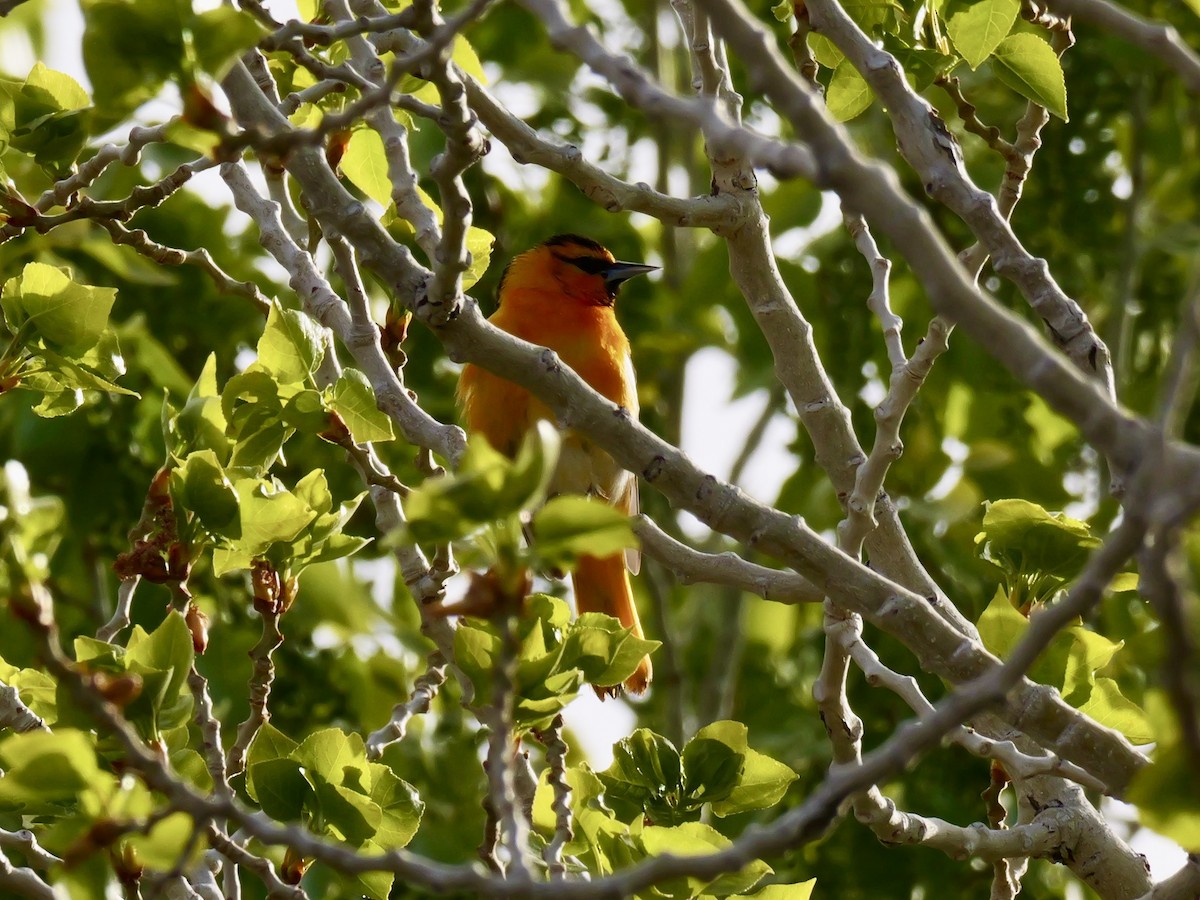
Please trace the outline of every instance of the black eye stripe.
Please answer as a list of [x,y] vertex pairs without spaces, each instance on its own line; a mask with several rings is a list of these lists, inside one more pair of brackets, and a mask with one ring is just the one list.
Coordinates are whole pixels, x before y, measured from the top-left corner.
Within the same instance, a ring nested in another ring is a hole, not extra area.
[[559,254],[553,254],[560,260],[574,266],[584,272],[590,274],[602,274],[610,267],[611,263],[607,260],[591,256],[569,257],[563,256]]

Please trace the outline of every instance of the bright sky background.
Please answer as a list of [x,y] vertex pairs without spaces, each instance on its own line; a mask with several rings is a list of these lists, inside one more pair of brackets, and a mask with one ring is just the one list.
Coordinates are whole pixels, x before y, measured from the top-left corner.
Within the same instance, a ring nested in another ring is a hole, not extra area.
[[[682,449],[703,469],[725,479],[742,446],[742,438],[760,417],[767,401],[767,391],[761,390],[733,401],[732,396],[736,363],[730,355],[713,347],[697,352],[686,364]],[[601,769],[612,763],[612,743],[631,733],[637,721],[625,700],[600,701],[587,689],[563,714],[592,765]],[[740,487],[757,500],[772,504],[794,461],[786,449],[797,433],[793,414],[774,416],[744,473]],[[48,67],[67,72],[89,88],[81,57],[83,21],[74,0],[43,0],[52,31],[43,61]],[[1168,876],[1184,864],[1187,855],[1175,844],[1136,824],[1135,807],[1106,798],[1100,807],[1120,835],[1132,835],[1131,846],[1148,857],[1157,880]],[[796,229],[776,238],[776,253],[797,258],[812,239],[838,226],[841,220],[836,198],[828,194],[817,219],[809,229]],[[551,176],[542,169],[516,164],[500,142],[493,142],[493,152],[482,161],[485,168],[509,184],[521,184],[532,190],[540,189]],[[0,59],[6,73],[15,75],[28,71],[36,60],[28,43],[15,29],[0,30]],[[630,152],[630,181],[654,181],[654,155],[637,146]],[[526,92],[494,83],[493,90],[518,114],[533,112],[537,100]],[[214,169],[193,180],[191,187],[224,204],[230,200]],[[174,112],[174,104],[155,101],[140,110],[139,118],[158,122]],[[294,3],[271,0],[266,4],[279,16],[294,15]],[[709,530],[695,519],[684,523],[689,533],[701,538]],[[586,72],[579,77],[601,86],[604,82]],[[1073,884],[1067,896],[1083,898],[1083,891]],[[661,30],[666,37],[673,33],[673,19]],[[772,180],[764,174],[760,182],[768,191]],[[198,9],[216,4],[197,2]]]

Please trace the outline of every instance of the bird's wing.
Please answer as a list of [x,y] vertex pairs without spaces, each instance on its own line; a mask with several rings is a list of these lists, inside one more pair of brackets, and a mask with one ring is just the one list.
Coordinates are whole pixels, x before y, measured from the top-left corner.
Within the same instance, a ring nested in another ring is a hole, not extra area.
[[[620,511],[630,516],[637,516],[640,512],[640,502],[639,487],[637,479],[632,473],[624,473],[626,478],[623,492],[616,500],[614,506]],[[627,568],[632,574],[636,575],[640,572],[641,552],[639,548],[626,548],[625,553],[625,560]]]
[[[625,482],[622,490],[614,499],[614,507],[630,516],[637,516],[640,512],[640,497],[638,480],[636,474],[625,472]],[[624,361],[625,387],[624,405],[629,411],[635,422],[639,417],[639,405],[636,384],[636,377],[633,367],[631,355],[626,354]],[[630,548],[625,551],[626,566],[633,575],[640,573],[641,557],[641,550],[636,548]]]

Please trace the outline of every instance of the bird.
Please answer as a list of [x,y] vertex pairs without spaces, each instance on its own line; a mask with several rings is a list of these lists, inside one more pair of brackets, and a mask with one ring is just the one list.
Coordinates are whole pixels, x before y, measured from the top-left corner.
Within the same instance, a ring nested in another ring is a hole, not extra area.
[[[504,271],[498,287],[498,306],[488,321],[511,335],[550,349],[596,391],[637,418],[639,407],[629,342],[615,315],[615,302],[621,286],[630,278],[657,270],[656,266],[617,261],[609,250],[596,241],[577,234],[559,234],[513,258]],[[557,425],[551,409],[523,388],[474,364],[467,364],[459,377],[458,398],[467,431],[484,436],[494,448],[512,458],[526,435],[542,419]],[[566,429],[548,496],[571,493],[597,497],[629,516],[639,511],[638,480],[583,434]],[[577,613],[599,612],[611,615],[640,639],[644,637],[628,574],[637,572],[640,560],[636,549],[602,557],[581,555],[572,574]],[[653,678],[648,655],[622,686],[632,694],[644,694]],[[594,685],[601,699],[620,693],[621,685]]]

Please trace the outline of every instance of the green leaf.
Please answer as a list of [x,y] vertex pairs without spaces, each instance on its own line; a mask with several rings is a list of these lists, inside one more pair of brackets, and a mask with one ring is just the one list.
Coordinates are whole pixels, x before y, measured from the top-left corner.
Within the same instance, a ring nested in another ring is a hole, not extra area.
[[991,601],[979,618],[977,624],[982,642],[987,650],[1003,660],[1017,644],[1029,626],[1028,620],[1012,604],[1002,589],[998,587]]
[[265,813],[272,818],[283,823],[302,820],[305,808],[315,803],[316,792],[305,778],[300,763],[290,758],[266,759],[248,766],[246,783],[253,786],[251,794]]
[[297,538],[303,530],[314,522],[319,514],[304,501],[278,483],[252,478],[243,478],[235,482],[240,504],[241,535],[228,550],[214,555],[214,569],[218,575],[249,566],[252,559],[263,556],[274,544],[289,544]]
[[16,689],[22,702],[49,724],[53,724],[57,714],[57,704],[56,700],[57,684],[50,676],[36,669],[14,667],[0,659],[0,681]]
[[305,388],[297,391],[288,398],[280,411],[280,420],[289,427],[307,433],[321,433],[330,425],[329,413],[323,395],[314,389]]
[[1169,700],[1161,691],[1149,691],[1146,696],[1146,713],[1157,742],[1152,763],[1135,774],[1128,793],[1128,800],[1137,806],[1141,824],[1178,843],[1185,850],[1192,853],[1200,852],[1200,780],[1195,777],[1195,761],[1183,742],[1175,713]]
[[190,633],[182,614],[172,609],[155,631],[149,633],[135,624],[126,648],[125,657],[127,664],[136,664],[163,671],[174,669],[175,674],[170,686],[175,693],[180,692],[186,683],[188,672],[194,661],[194,648]]
[[72,413],[82,406],[84,397],[81,390],[72,388],[64,389],[57,385],[52,377],[47,375],[39,375],[25,378],[20,387],[26,389],[43,392],[43,399],[32,409],[35,414],[44,418],[54,418]]
[[476,627],[475,620],[465,619],[454,632],[455,661],[474,685],[476,703],[487,695],[490,688],[492,671],[492,661],[499,649],[500,644],[499,639],[493,632],[481,627]]
[[779,801],[798,776],[790,767],[750,748],[748,742],[748,730],[744,723],[726,720],[712,723],[696,733],[692,740],[714,740],[720,742],[743,757],[743,765],[735,787],[726,797],[713,803],[713,812],[721,817],[745,811],[770,807]]
[[226,435],[227,420],[222,408],[222,402],[217,389],[215,354],[210,354],[182,409],[169,421],[167,427],[175,436],[173,451],[180,459],[193,450],[212,449],[221,462],[228,460],[232,444]]
[[386,766],[376,763],[369,763],[369,769],[372,785],[369,797],[381,809],[382,817],[373,839],[385,850],[401,848],[407,845],[418,830],[425,807],[414,787],[398,777]]
[[881,32],[895,32],[899,15],[903,15],[903,8],[894,0],[847,0],[842,6],[850,17],[865,31],[874,37]]
[[1066,662],[1063,681],[1061,687],[1063,696],[1070,702],[1075,692],[1089,690],[1095,683],[1094,673],[1108,665],[1117,652],[1124,645],[1123,641],[1114,642],[1103,636],[1081,627],[1072,627],[1065,632],[1073,638]]
[[[733,842],[708,825],[698,822],[692,822],[670,827],[651,826],[643,829],[638,840],[648,856],[666,855],[691,856],[706,855],[730,846]],[[772,871],[766,863],[756,859],[737,872],[723,875],[712,881],[693,877],[671,881],[659,886],[669,897],[695,897],[703,893],[714,896],[725,896],[742,893],[751,888]]]
[[[196,750],[186,747],[172,752],[169,757],[171,768],[176,772],[188,783],[203,793],[210,793],[213,787],[213,780],[203,756]],[[186,728],[183,728],[184,736],[186,740]]]
[[240,511],[238,494],[212,450],[201,450],[188,455],[182,466],[171,471],[171,490],[177,509],[186,510],[197,518],[207,532],[235,539],[240,536]]
[[0,807],[11,804],[31,815],[52,812],[58,804],[74,803],[82,792],[106,778],[98,766],[93,738],[80,731],[60,728],[52,732],[35,731],[10,736],[0,741],[0,768],[4,773],[0,781]]
[[804,882],[788,885],[768,885],[751,896],[757,900],[810,900],[816,884],[816,878]]
[[[126,396],[139,397],[137,393],[114,383],[96,372],[92,367],[72,360],[49,349],[42,348],[35,351],[42,365],[36,376],[30,374],[28,369],[20,387],[55,393],[62,391],[94,391],[112,393]],[[82,360],[97,359],[96,346],[82,356]],[[119,357],[115,360],[109,360],[109,365],[115,364],[122,374],[124,370],[123,361]],[[105,341],[106,336],[111,338],[111,332],[106,331],[100,340]]]
[[1156,752],[1154,762],[1136,774],[1129,791],[1129,800],[1138,807],[1140,823],[1167,838],[1175,841],[1185,850],[1191,853],[1200,852],[1200,792],[1194,772],[1194,761],[1183,746],[1175,744]]
[[654,790],[672,790],[682,786],[682,762],[680,754],[669,740],[645,728],[639,728],[629,737],[613,745],[614,761],[608,772],[621,774],[627,782],[645,786]]
[[1108,589],[1115,593],[1120,592],[1134,592],[1138,590],[1139,584],[1139,575],[1135,572],[1126,572],[1115,575]]
[[468,290],[476,284],[483,276],[489,267],[491,254],[495,241],[494,235],[485,229],[471,225],[468,230],[466,241],[467,249],[471,255],[471,262],[468,268],[462,275],[462,290]]
[[50,69],[39,61],[34,66],[27,77],[21,92],[23,100],[43,105],[45,108],[57,111],[74,111],[86,109],[92,103],[89,95],[76,80],[66,73]]
[[299,311],[283,309],[277,302],[272,304],[264,332],[258,343],[258,363],[269,372],[282,384],[306,383],[319,366],[324,354],[322,328],[307,315]]
[[198,842],[193,846],[191,842],[196,826],[195,820],[187,813],[175,812],[156,822],[148,834],[133,834],[124,841],[137,852],[139,861],[147,867],[169,872],[173,866],[191,864],[204,852],[203,844]]
[[126,114],[156,94],[164,81],[182,70],[184,51],[182,28],[182,5],[170,0],[91,0],[84,4],[85,31],[83,41],[83,57],[97,104],[109,116],[115,119]]
[[1020,8],[1019,0],[980,0],[972,3],[957,6],[949,16],[947,23],[948,34],[956,49],[972,69],[977,69],[992,53],[1012,28]]
[[316,795],[324,822],[328,827],[332,827],[340,837],[353,845],[359,845],[373,836],[383,820],[382,810],[366,796],[339,784],[324,782],[316,786]]
[[789,22],[793,15],[793,4],[792,0],[782,0],[771,7],[771,11],[777,21],[784,23]]
[[[361,872],[354,877],[355,895],[359,893],[371,900],[388,900],[395,878],[391,872]],[[375,856],[380,854],[384,848],[373,841],[367,841],[357,849],[361,856]]]
[[[987,504],[981,531],[974,540],[982,547],[983,557],[1005,571],[1011,588],[1022,592],[1017,599],[1025,603],[1048,599],[1048,594],[1079,574],[1092,551],[1101,543],[1086,523],[1060,513],[1052,515],[1039,505],[1018,499],[1004,499]],[[1036,585],[1037,580],[1051,578],[1049,588]],[[1032,594],[1027,597],[1022,593],[1027,586]]]
[[681,807],[683,784],[682,760],[678,751],[669,740],[645,728],[639,728],[629,737],[613,746],[614,761],[606,771],[597,774],[603,784],[605,799],[623,821],[633,821],[646,815],[654,821],[674,824],[699,817],[699,810],[687,806]]
[[382,137],[375,131],[367,126],[353,130],[339,165],[344,176],[361,191],[386,209],[392,203],[392,184],[388,174],[387,158]]
[[745,756],[719,740],[697,736],[688,742],[682,754],[682,764],[684,776],[683,795],[687,802],[696,806],[705,802],[712,803],[729,798],[741,777]]
[[852,120],[870,107],[873,101],[873,95],[866,81],[848,59],[843,59],[834,70],[826,92],[826,102],[829,113],[836,121],[843,122]]
[[[569,610],[563,600],[536,593],[529,598],[526,615],[520,624],[520,653],[515,687],[517,696],[515,724],[518,731],[543,728],[572,700],[583,683],[584,675],[580,667],[589,663],[602,668],[607,662],[581,658],[581,650],[576,634],[578,623],[569,623]],[[496,628],[491,623],[469,618],[463,620],[455,634],[455,659],[474,686],[473,704],[477,707],[490,703],[494,677],[495,658],[501,643]],[[612,643],[616,647],[620,635]]]
[[722,817],[750,810],[769,808],[779,802],[798,776],[789,766],[755,750],[747,748],[744,752],[744,761],[741,776],[737,785],[727,798],[713,802],[713,813]]
[[296,386],[283,387],[262,365],[254,363],[247,370],[230,378],[226,383],[221,395],[222,416],[227,422],[227,433],[235,438],[228,465],[232,468],[243,468],[263,473],[274,464],[290,432],[283,420],[285,412],[281,392]]
[[226,6],[222,6],[196,15],[191,24],[192,43],[200,68],[218,80],[224,77],[229,68],[242,52],[254,45],[263,34],[263,29],[249,13]]
[[[247,755],[247,790],[252,799],[259,802],[258,789],[258,782],[255,775],[257,765],[280,760],[290,760],[290,755],[299,745],[269,723],[264,723],[256,735],[249,748]],[[275,770],[265,769],[261,771],[272,777]],[[285,772],[281,777],[288,778]]]
[[247,765],[274,759],[287,758],[300,745],[267,721],[260,727],[248,749],[247,756]]
[[489,83],[478,56],[469,41],[460,34],[455,37],[452,54],[452,62],[459,66],[463,72],[485,86]]
[[532,526],[537,556],[549,567],[570,567],[580,555],[603,557],[614,555],[625,549],[639,546],[627,516],[603,502],[578,495],[562,495],[552,499],[534,515]]
[[137,722],[147,710],[151,736],[182,723],[190,715],[193,701],[190,691],[186,690],[186,681],[195,658],[194,643],[183,616],[172,610],[153,632],[147,633],[139,626],[135,626],[128,642],[125,655],[127,670],[140,676],[143,683],[142,693],[126,708],[126,715]]
[[1156,736],[1144,711],[1122,694],[1116,682],[1108,678],[1097,678],[1088,699],[1079,707],[1079,711],[1101,724],[1118,731],[1134,744],[1146,744],[1155,740]]
[[635,672],[643,657],[661,646],[660,642],[639,638],[626,628],[614,617],[599,613],[584,613],[570,626],[563,652],[563,663],[580,668],[588,682],[600,686],[619,685]]
[[10,141],[13,148],[33,156],[36,162],[55,178],[64,176],[86,142],[91,119],[89,95],[67,74],[49,69],[39,61],[21,86],[11,82],[0,87],[0,128],[3,133],[0,150]]
[[342,420],[355,442],[361,444],[376,441],[393,440],[396,436],[391,418],[377,407],[375,394],[365,374],[355,367],[347,367],[342,373],[336,384],[326,390],[326,399],[329,406]]
[[96,345],[107,326],[109,313],[116,298],[116,289],[91,286],[73,282],[68,270],[34,262],[26,264],[21,274],[5,282],[1,302],[6,323],[15,334],[24,327],[30,329],[50,347],[68,357],[77,358]]
[[549,423],[539,422],[538,427],[528,434],[515,461],[511,462],[487,443],[481,436],[473,435],[457,472],[437,479],[429,479],[411,492],[406,503],[409,533],[415,541],[444,542],[464,537],[485,524],[505,519],[532,507],[541,501],[557,460],[559,441],[558,433]]
[[[577,855],[591,854],[594,861],[594,870],[604,875],[613,872],[613,865],[601,847],[607,838],[628,835],[628,827],[616,819],[613,813],[603,801],[604,788],[600,780],[586,765],[567,768],[565,775],[572,792],[571,801],[574,818],[574,835],[565,849],[568,854]],[[556,823],[555,814],[552,807],[553,795],[544,770],[540,779],[533,806],[533,824],[539,832],[552,835]]]
[[[810,33],[807,38],[810,50],[819,64],[830,69],[834,69],[846,58],[840,49],[828,38],[823,35],[815,33]],[[764,198],[764,204],[768,199]]]
[[1039,36],[1028,32],[1019,32],[1004,39],[993,51],[993,57],[996,63],[995,71],[1000,80],[1028,99],[1043,106],[1050,112],[1064,121],[1068,121],[1066,92],[1064,75],[1058,58],[1049,44]]
[[936,49],[923,46],[917,42],[911,44],[892,34],[885,34],[883,40],[884,49],[891,53],[900,64],[909,83],[918,91],[922,91],[929,87],[939,76],[953,69],[959,62],[959,58],[941,52]]
[[325,728],[310,735],[292,752],[291,757],[303,765],[306,770],[333,784],[342,784],[348,768],[365,777],[367,772],[365,749],[362,739],[356,734],[347,734],[336,728]]

